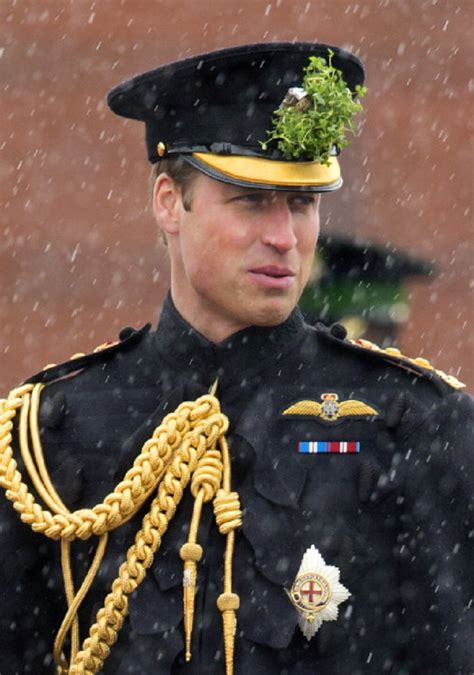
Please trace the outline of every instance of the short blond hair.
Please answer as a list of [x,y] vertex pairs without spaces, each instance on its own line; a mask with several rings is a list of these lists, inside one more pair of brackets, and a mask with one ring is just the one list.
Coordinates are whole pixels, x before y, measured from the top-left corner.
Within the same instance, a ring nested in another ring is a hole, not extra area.
[[163,159],[153,164],[150,177],[150,198],[152,200],[155,183],[159,175],[165,173],[177,184],[180,189],[185,210],[191,211],[192,190],[191,190],[193,182],[199,172],[179,155]]

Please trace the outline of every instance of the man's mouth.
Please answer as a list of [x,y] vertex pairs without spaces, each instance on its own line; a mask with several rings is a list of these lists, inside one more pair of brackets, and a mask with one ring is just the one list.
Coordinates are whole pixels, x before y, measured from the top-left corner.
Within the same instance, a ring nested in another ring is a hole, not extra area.
[[274,265],[268,265],[250,269],[249,271],[248,271],[253,281],[259,286],[265,288],[276,288],[283,289],[291,287],[295,280],[295,273],[292,269]]

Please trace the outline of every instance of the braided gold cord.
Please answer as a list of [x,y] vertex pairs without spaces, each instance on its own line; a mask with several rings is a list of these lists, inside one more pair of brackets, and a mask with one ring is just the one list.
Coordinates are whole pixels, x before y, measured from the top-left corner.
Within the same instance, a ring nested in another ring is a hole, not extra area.
[[[78,653],[69,670],[70,675],[88,675],[99,671],[117,638],[118,633],[128,612],[128,596],[139,586],[152,563],[157,550],[180,501],[184,490],[197,466],[198,462],[205,452],[214,448],[219,437],[225,433],[228,427],[227,418],[220,413],[218,401],[213,397],[207,396],[200,399],[199,414],[207,418],[200,421],[195,409],[190,416],[196,424],[186,435],[159,487],[157,496],[153,500],[150,511],[144,517],[141,530],[137,533],[134,544],[129,548],[125,562],[121,565],[117,579],[113,582],[111,591],[106,598],[103,608],[98,612],[95,624],[91,627],[88,638],[84,641],[82,650]],[[208,405],[209,409],[205,411],[204,400]]]
[[[196,501],[190,533],[189,560],[198,561],[203,550],[195,543],[202,504],[213,499],[220,532],[227,534],[224,591],[217,604],[223,613],[226,654],[226,672],[231,675],[233,671],[233,643],[236,624],[235,613],[239,603],[238,596],[232,593],[232,557],[234,542],[234,529],[242,523],[237,493],[230,493],[230,460],[224,436],[228,427],[228,420],[220,411],[219,401],[212,395],[202,396],[194,402],[185,402],[167,416],[142,448],[132,467],[115,489],[102,503],[92,508],[69,512],[52,485],[43,458],[38,427],[39,394],[43,385],[25,385],[12,391],[7,399],[0,402],[0,483],[22,520],[35,530],[53,539],[61,539],[65,557],[69,555],[69,542],[76,537],[85,539],[94,534],[103,537],[96,557],[86,578],[75,596],[71,577],[66,584],[69,608],[55,642],[55,658],[59,673],[74,675],[87,675],[98,672],[107,658],[128,613],[128,597],[142,582],[187,486],[194,473],[191,490]],[[82,648],[77,653],[77,611],[97,570],[105,546],[107,533],[132,517],[157,486],[158,492],[126,557]],[[26,467],[40,496],[46,495],[54,514],[42,508],[23,482],[13,455],[12,444],[13,419],[20,408],[20,444]],[[62,645],[67,634],[71,629],[73,641],[69,668],[62,652]],[[28,445],[27,424],[30,395],[33,403],[29,418],[35,464]]]
[[30,525],[33,530],[56,540],[61,538],[71,540],[76,538],[87,539],[93,535],[99,536],[120,526],[134,515],[157,485],[163,472],[184,436],[199,417],[203,396],[194,405],[184,401],[174,412],[167,415],[163,421],[155,430],[151,439],[145,442],[131,469],[127,471],[124,478],[102,503],[91,508],[81,509],[70,513],[66,511],[53,514],[39,505],[23,481],[14,459],[11,444],[12,440],[13,420],[18,409],[29,403],[29,395],[34,385],[26,385],[13,391],[2,404],[0,419],[0,486],[6,489],[6,495],[20,515],[22,521]]

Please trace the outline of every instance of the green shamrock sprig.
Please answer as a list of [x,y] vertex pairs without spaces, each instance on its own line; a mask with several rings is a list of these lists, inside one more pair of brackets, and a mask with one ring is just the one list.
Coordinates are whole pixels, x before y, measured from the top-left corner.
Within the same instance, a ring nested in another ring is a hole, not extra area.
[[[362,105],[354,99],[339,70],[331,64],[334,52],[329,50],[328,62],[323,58],[314,56],[310,57],[308,66],[304,70],[303,87],[304,99],[292,100],[292,96],[287,96],[280,108],[275,111],[273,121],[273,130],[268,132],[269,136],[268,140],[260,144],[265,151],[270,141],[277,141],[277,147],[287,160],[304,159],[328,165],[333,146],[342,149],[350,143],[346,135],[348,133],[355,134],[357,130],[353,119],[356,113],[362,110]],[[365,86],[356,85],[357,98],[362,98],[368,90]]]

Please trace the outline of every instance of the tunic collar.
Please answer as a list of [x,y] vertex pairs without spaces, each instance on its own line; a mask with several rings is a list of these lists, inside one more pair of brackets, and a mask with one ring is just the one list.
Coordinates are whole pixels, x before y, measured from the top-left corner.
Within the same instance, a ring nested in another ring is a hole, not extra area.
[[218,376],[220,385],[240,382],[247,379],[269,365],[270,361],[278,361],[285,352],[295,348],[305,335],[305,324],[300,310],[296,307],[284,323],[271,327],[249,327],[234,334],[220,343],[213,343],[193,328],[179,313],[175,306],[169,293],[163,306],[155,336],[157,347],[162,357],[171,366],[188,379],[210,386]]

